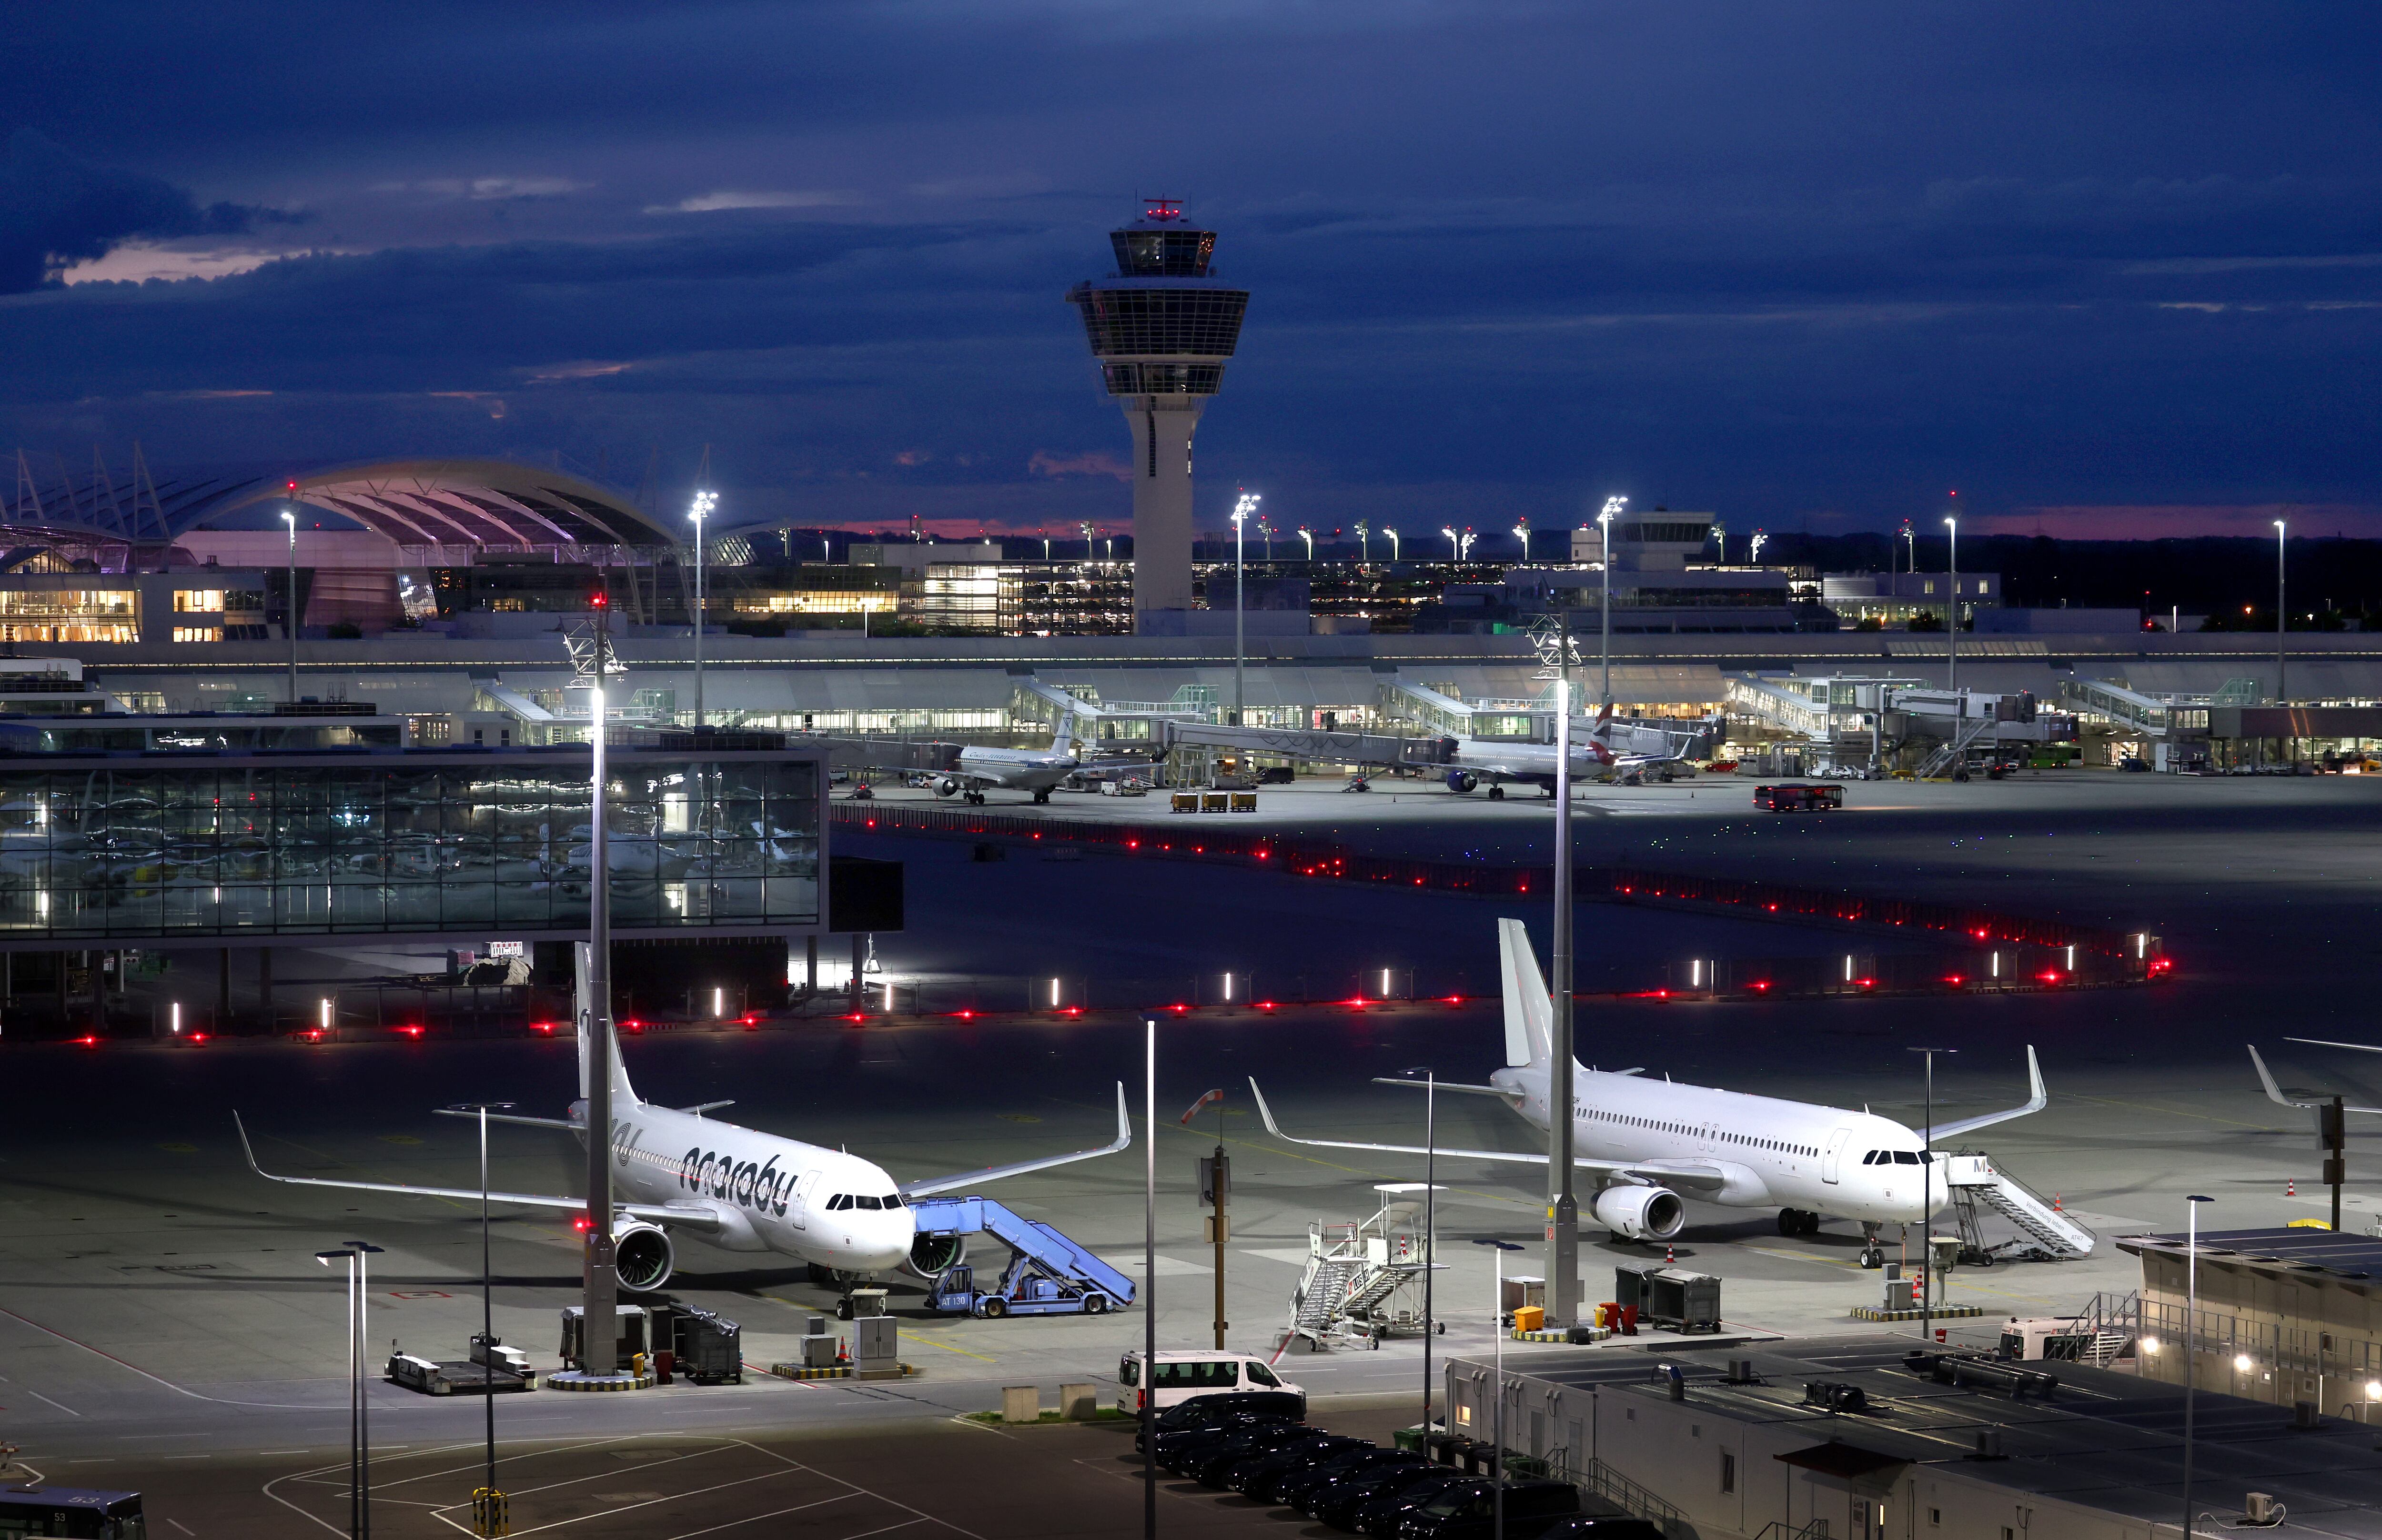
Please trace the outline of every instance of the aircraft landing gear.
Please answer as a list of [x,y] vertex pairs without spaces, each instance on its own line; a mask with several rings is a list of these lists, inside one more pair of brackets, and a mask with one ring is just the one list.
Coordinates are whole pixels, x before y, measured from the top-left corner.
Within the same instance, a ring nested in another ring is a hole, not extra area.
[[1885,1255],[1877,1237],[1878,1225],[1873,1222],[1865,1222],[1862,1227],[1863,1246],[1858,1263],[1862,1268],[1873,1270],[1883,1268]]
[[1051,799],[1051,794],[1050,788],[1041,788],[1035,791],[1033,795],[1033,802],[1038,805],[1048,804]]
[[1816,1213],[1789,1208],[1780,1210],[1777,1222],[1780,1235],[1789,1237],[1817,1235],[1820,1226],[1820,1217]]
[[1504,790],[1502,785],[1492,785],[1487,793],[1488,799],[1492,801],[1500,801],[1504,800]]
[[975,790],[970,790],[964,793],[964,799],[970,805],[984,805],[986,799],[982,792]]

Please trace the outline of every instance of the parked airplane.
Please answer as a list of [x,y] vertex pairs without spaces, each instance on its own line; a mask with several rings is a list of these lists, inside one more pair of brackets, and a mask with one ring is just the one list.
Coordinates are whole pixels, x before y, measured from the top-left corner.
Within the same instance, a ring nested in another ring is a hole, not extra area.
[[[1814,1234],[1823,1215],[1858,1222],[1863,1237],[1862,1266],[1882,1266],[1881,1226],[1921,1220],[1926,1156],[1920,1134],[1886,1118],[1800,1102],[1646,1079],[1638,1069],[1608,1073],[1574,1065],[1575,1164],[1592,1177],[1586,1212],[1625,1240],[1665,1241],[1678,1235],[1687,1218],[1681,1193],[1728,1207],[1777,1207],[1780,1234]],[[1500,920],[1507,1062],[1485,1085],[1439,1083],[1438,1090],[1497,1096],[1541,1132],[1548,1127],[1553,1025],[1552,1002],[1522,923]],[[2031,1099],[2015,1108],[1944,1121],[1931,1131],[1940,1140],[2042,1110],[2048,1101],[2033,1049],[2028,1047]],[[1423,1147],[1343,1141],[1295,1139],[1283,1131],[1251,1080],[1267,1131],[1294,1143],[1421,1155]],[[1549,1155],[1442,1147],[1438,1156],[1546,1165]],[[1949,1204],[1939,1150],[1928,1218]],[[1419,1086],[1424,1082],[1400,1079],[1377,1083]]]
[[[905,1265],[929,1280],[964,1258],[962,1237],[917,1233],[908,1200],[1123,1151],[1132,1139],[1123,1087],[1118,1085],[1118,1137],[1107,1146],[899,1183],[876,1164],[854,1155],[712,1119],[703,1115],[732,1103],[715,1102],[683,1109],[657,1106],[636,1097],[614,1040],[611,1081],[617,1266],[621,1286],[635,1292],[659,1289],[674,1271],[674,1233],[688,1233],[727,1252],[780,1253],[809,1265],[815,1277],[868,1275]],[[257,1176],[289,1184],[479,1201],[479,1190],[280,1176],[263,1171],[236,1113],[244,1153]],[[582,1037],[580,1099],[563,1119],[490,1114],[490,1120],[570,1131],[585,1143],[588,1039]],[[587,1204],[580,1197],[498,1192],[488,1194],[495,1204],[583,1213]]]
[[[1595,778],[1611,770],[1631,779],[1651,772],[1664,779],[1693,772],[1682,753],[1682,742],[1697,735],[1615,722],[1609,703],[1585,733],[1573,738],[1570,776],[1576,783]],[[1502,801],[1505,782],[1536,785],[1547,797],[1554,795],[1557,763],[1556,748],[1551,743],[1512,742],[1467,737],[1457,739],[1443,780],[1458,795],[1472,791],[1485,779],[1490,783],[1489,798]]]
[[[2312,1100],[2295,1100],[2283,1091],[2254,1046],[2249,1045],[2249,1052],[2268,1097],[2278,1105],[2302,1109],[2314,1109],[2329,1104],[2330,1096],[2321,1096]],[[2382,1053],[2382,1046],[2342,1042],[2287,1037],[2285,1041],[2371,1053]],[[2382,1114],[2382,1107],[2345,1105],[2344,1111],[2364,1114]]]

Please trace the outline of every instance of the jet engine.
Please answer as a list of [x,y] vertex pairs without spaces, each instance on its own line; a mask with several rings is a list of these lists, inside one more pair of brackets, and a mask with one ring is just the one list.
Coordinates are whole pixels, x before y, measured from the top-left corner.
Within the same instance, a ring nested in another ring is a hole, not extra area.
[[939,797],[948,798],[957,794],[962,788],[962,783],[955,777],[945,777],[937,782],[934,788]]
[[948,1269],[962,1263],[966,1255],[965,1237],[962,1235],[920,1233],[915,1236],[906,1265],[908,1269],[921,1278],[932,1281]]
[[1669,1240],[1679,1234],[1684,1226],[1684,1204],[1674,1192],[1650,1184],[1609,1187],[1596,1195],[1591,1206],[1592,1216],[1625,1240]]
[[657,1226],[638,1221],[629,1221],[617,1227],[615,1242],[616,1270],[620,1286],[632,1291],[645,1292],[660,1289],[670,1278],[674,1265],[674,1252],[669,1234]]
[[1475,789],[1479,784],[1477,776],[1468,770],[1455,769],[1446,773],[1445,783],[1450,790],[1459,794],[1468,793]]

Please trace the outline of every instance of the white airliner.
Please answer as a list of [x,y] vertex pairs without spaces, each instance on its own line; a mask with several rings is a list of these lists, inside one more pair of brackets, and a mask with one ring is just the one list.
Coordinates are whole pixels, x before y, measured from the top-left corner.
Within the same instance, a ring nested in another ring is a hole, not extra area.
[[[1624,1239],[1663,1241],[1678,1235],[1687,1218],[1681,1193],[1726,1207],[1777,1208],[1781,1234],[1815,1234],[1823,1216],[1855,1221],[1862,1228],[1864,1266],[1881,1265],[1880,1227],[1921,1220],[1926,1162],[1921,1135],[1890,1119],[1863,1112],[1644,1078],[1640,1070],[1600,1071],[1574,1066],[1575,1165],[1593,1175],[1586,1213]],[[1553,1006],[1522,923],[1500,920],[1507,1063],[1483,1085],[1439,1084],[1438,1090],[1496,1095],[1541,1132],[1548,1129]],[[1949,1137],[2039,1111],[2048,1100],[2032,1046],[2028,1057],[2032,1096],[2022,1106],[1935,1124],[1936,1138]],[[1295,1138],[1283,1133],[1251,1080],[1268,1131],[1295,1143],[1422,1155],[1424,1147]],[[1549,1155],[1442,1147],[1438,1156],[1544,1165]],[[1948,1206],[1942,1152],[1936,1152],[1932,1212]],[[1400,1079],[1379,1082],[1419,1087],[1424,1082]]]
[[[1106,1146],[941,1177],[898,1183],[878,1165],[857,1156],[703,1117],[728,1101],[676,1110],[643,1103],[631,1087],[615,1039],[612,1054],[612,1146],[617,1266],[621,1286],[635,1292],[659,1289],[674,1267],[674,1233],[684,1232],[728,1252],[779,1253],[809,1265],[819,1280],[832,1274],[865,1276],[905,1265],[927,1278],[964,1259],[963,1237],[918,1233],[907,1200],[1123,1151],[1132,1140],[1123,1085],[1118,1085],[1118,1137]],[[277,1176],[262,1171],[241,1125],[242,1147],[255,1174],[281,1183],[478,1201],[479,1190]],[[583,1095],[564,1120],[490,1114],[490,1120],[566,1131],[585,1138],[587,1056],[583,1038],[580,1069]],[[584,1213],[583,1197],[497,1192],[488,1195],[497,1204]]]
[[[1681,741],[1695,735],[1615,722],[1609,703],[1586,732],[1573,738],[1569,774],[1576,783],[1590,780],[1614,770],[1631,779],[1651,772],[1664,778],[1694,772],[1681,754]],[[1459,738],[1444,776],[1445,784],[1458,794],[1468,793],[1487,779],[1492,799],[1502,800],[1507,781],[1533,785],[1552,798],[1555,790],[1557,753],[1553,744]]]
[[[961,795],[970,803],[984,804],[988,789],[1030,792],[1034,803],[1049,803],[1053,790],[1080,770],[1110,763],[1082,759],[1074,734],[1073,711],[1064,713],[1054,727],[1051,745],[1045,750],[1019,750],[964,745],[950,768],[931,773],[931,785],[939,797]],[[1147,761],[1134,760],[1114,762],[1147,766]]]
[[[2303,1109],[2314,1109],[2328,1105],[2330,1097],[2322,1095],[2314,1100],[2296,1100],[2285,1094],[2254,1046],[2250,1045],[2249,1052],[2269,1099],[2286,1106]],[[2382,1046],[2328,1040],[2319,1040],[2288,1037],[2285,1041],[2370,1053],[2382,1053]],[[2382,1114],[2382,1107],[2345,1105],[2344,1111],[2364,1114]]]

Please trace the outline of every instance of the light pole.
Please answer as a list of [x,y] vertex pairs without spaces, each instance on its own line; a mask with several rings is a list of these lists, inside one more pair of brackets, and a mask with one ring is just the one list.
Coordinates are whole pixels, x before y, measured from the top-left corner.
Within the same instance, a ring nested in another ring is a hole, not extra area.
[[2183,1350],[2183,1363],[2185,1387],[2182,1485],[2183,1505],[2182,1536],[2190,1540],[2192,1522],[2193,1459],[2195,1443],[2196,1363],[2198,1351],[2196,1324],[2197,1206],[2214,1201],[2210,1196],[2188,1195],[2187,1305]]
[[1401,559],[1400,553],[1401,549],[1399,532],[1394,528],[1385,526],[1383,532],[1392,544],[1393,551],[1392,561],[1395,563]]
[[1600,710],[1611,703],[1611,583],[1612,565],[1610,545],[1612,521],[1626,509],[1627,497],[1615,495],[1607,497],[1598,517],[1602,574],[1601,629],[1602,633]]
[[1451,561],[1460,561],[1460,543],[1458,535],[1452,525],[1443,526],[1441,533],[1451,542]]
[[1765,532],[1758,528],[1753,532],[1750,538],[1748,561],[1758,566],[1761,549],[1768,538]]
[[1360,564],[1369,563],[1369,532],[1368,521],[1358,519],[1354,526],[1359,537],[1360,544]]
[[1957,518],[1947,516],[1944,521],[1949,532],[1947,559],[1949,595],[1947,602],[1947,689],[1954,696],[1955,718],[1954,734],[1957,747],[1961,722],[1966,715],[1959,705],[1957,683],[1957,655],[1959,627],[1958,577],[1957,560]]
[[[296,512],[294,507],[280,515],[288,529],[288,568],[287,629],[289,634],[289,653],[288,674],[288,700],[294,706],[298,701],[298,645],[300,612],[297,585]],[[296,487],[292,482],[289,488],[294,498]]]
[[348,1265],[346,1310],[342,1317],[347,1338],[347,1366],[350,1445],[349,1466],[350,1488],[349,1533],[351,1540],[356,1540],[362,1534],[360,1505],[362,1487],[359,1473],[359,1383],[357,1370],[359,1342],[356,1323],[356,1253],[343,1248],[316,1252],[318,1264],[327,1266],[335,1260],[344,1260]]
[[2285,558],[2287,529],[2285,520],[2278,519],[2273,522],[2278,533],[2277,605],[2276,638],[2278,668],[2277,700],[2278,703],[2287,703],[2289,699],[2286,681],[2285,631],[2287,617],[2285,604]]
[[1459,552],[1459,560],[1468,560],[1469,550],[1476,538],[1475,532],[1467,526],[1461,538]]
[[494,1536],[498,1531],[497,1511],[503,1497],[497,1487],[493,1377],[496,1342],[492,1323],[492,1272],[489,1208],[488,1117],[491,1111],[511,1111],[517,1105],[510,1102],[456,1104],[449,1111],[476,1114],[478,1123],[482,1203],[484,1326],[480,1340],[485,1432],[485,1480],[482,1490],[474,1493],[474,1520],[482,1536]]
[[1423,1253],[1425,1279],[1423,1365],[1423,1412],[1421,1424],[1427,1448],[1430,1427],[1433,1389],[1431,1368],[1434,1325],[1435,1233],[1435,1067],[1424,1066],[1408,1069],[1407,1076],[1421,1072],[1426,1078],[1426,1173],[1425,1231]]
[[1954,1054],[1958,1049],[1915,1046],[1906,1050],[1923,1056],[1925,1067],[1923,1108],[1922,1247],[1924,1286],[1922,1292],[1922,1342],[1933,1345],[1934,1334],[1932,1324],[1933,1297],[1936,1285],[1932,1230],[1932,1176],[1933,1172],[1932,1079],[1933,1057],[1938,1053]]
[[1295,531],[1305,544],[1305,556],[1307,561],[1311,564],[1313,560],[1314,551],[1314,538],[1311,531],[1307,526],[1301,526]]
[[1504,1435],[1504,1415],[1506,1394],[1502,1367],[1503,1343],[1506,1336],[1503,1315],[1502,1263],[1504,1253],[1524,1250],[1519,1244],[1491,1238],[1480,1238],[1474,1242],[1492,1249],[1495,1261],[1492,1322],[1495,1339],[1494,1366],[1496,1405],[1492,1419],[1492,1437],[1496,1448],[1492,1470],[1493,1537],[1503,1540],[1505,1441]]
[[1556,747],[1552,1023],[1553,1039],[1548,1098],[1551,1178],[1547,1278],[1552,1324],[1568,1326],[1577,1323],[1578,1298],[1578,1205],[1574,1184],[1573,973],[1573,864],[1570,760],[1571,687],[1568,677],[1569,630],[1565,624],[1559,637],[1564,675],[1556,683]]
[[691,630],[694,640],[695,681],[694,726],[698,731],[703,727],[705,715],[705,678],[703,635],[705,616],[706,556],[704,522],[718,502],[717,494],[699,490],[694,496],[690,515],[695,532],[695,571],[694,624]]
[[1235,533],[1235,646],[1234,726],[1242,725],[1245,707],[1245,525],[1255,515],[1262,495],[1244,494],[1238,499],[1231,518]]
[[1520,544],[1522,559],[1526,566],[1529,560],[1529,529],[1526,519],[1518,519],[1513,532]]
[[1146,1018],[1145,1078],[1146,1119],[1145,1183],[1146,1195],[1144,1292],[1145,1350],[1142,1363],[1141,1432],[1145,1453],[1144,1540],[1157,1540],[1156,1396],[1156,1323],[1157,1302],[1155,1258],[1155,1068],[1156,1018]]

